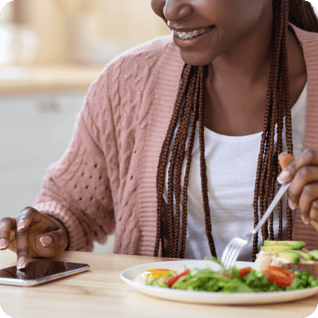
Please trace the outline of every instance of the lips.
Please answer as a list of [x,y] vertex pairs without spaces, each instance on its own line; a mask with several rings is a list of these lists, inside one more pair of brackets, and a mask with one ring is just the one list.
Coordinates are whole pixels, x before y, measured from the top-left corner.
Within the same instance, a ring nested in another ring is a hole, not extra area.
[[208,28],[207,31],[206,31],[200,35],[195,36],[191,38],[182,39],[173,32],[173,38],[174,42],[179,48],[184,49],[191,49],[196,47],[202,43],[203,42],[213,34],[215,29],[215,26]]
[[210,31],[213,27],[214,26],[210,26],[210,27],[198,29],[196,30],[185,32],[186,31],[180,32],[173,30],[173,34],[175,35],[182,40],[189,40],[200,35]]

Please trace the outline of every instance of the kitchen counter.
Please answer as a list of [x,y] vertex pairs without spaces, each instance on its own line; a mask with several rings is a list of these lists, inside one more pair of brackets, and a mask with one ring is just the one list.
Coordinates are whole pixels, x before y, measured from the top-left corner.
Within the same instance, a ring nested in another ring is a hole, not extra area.
[[53,66],[16,67],[0,67],[0,96],[7,97],[13,97],[17,95],[41,94],[54,93],[77,91],[86,91],[103,69],[103,66],[99,67],[75,65],[55,65]]
[[[90,264],[90,271],[36,287],[19,287],[0,285],[0,298],[1,306],[6,313],[12,317],[22,318],[45,317],[75,317],[79,318],[83,317],[154,318],[170,317],[181,318],[197,316],[201,318],[231,318],[235,317],[248,318],[266,318],[275,316],[293,318],[307,317],[315,311],[318,301],[317,295],[305,299],[275,304],[249,305],[209,305],[170,301],[152,297],[140,293],[121,280],[119,275],[121,271],[129,267],[141,264],[160,261],[167,261],[172,259],[127,255],[103,254],[66,251],[54,260],[85,263]],[[6,250],[0,252],[0,268],[16,265],[16,253]]]

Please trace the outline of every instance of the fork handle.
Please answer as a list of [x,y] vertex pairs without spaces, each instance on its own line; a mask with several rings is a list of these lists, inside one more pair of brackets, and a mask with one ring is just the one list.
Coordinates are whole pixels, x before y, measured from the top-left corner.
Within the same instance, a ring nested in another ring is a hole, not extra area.
[[263,216],[257,225],[252,231],[253,235],[257,233],[260,228],[261,228],[275,208],[279,201],[285,193],[289,187],[291,183],[290,181],[289,183],[285,184],[283,184],[277,193],[275,197],[268,208]]

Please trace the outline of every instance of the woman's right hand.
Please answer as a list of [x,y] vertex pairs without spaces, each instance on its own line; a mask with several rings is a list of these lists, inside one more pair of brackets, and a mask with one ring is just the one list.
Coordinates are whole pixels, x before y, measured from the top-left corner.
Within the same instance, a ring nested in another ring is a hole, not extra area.
[[15,218],[3,218],[0,222],[0,250],[9,249],[17,253],[17,268],[20,269],[26,267],[29,261],[29,257],[38,257],[51,258],[59,255],[64,251],[68,244],[68,238],[66,229],[61,222],[31,207],[25,207],[21,212],[19,216]]

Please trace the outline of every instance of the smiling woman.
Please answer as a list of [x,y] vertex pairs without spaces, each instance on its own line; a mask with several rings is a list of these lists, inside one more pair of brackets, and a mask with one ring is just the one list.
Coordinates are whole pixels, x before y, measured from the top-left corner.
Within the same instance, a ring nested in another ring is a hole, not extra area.
[[318,20],[309,2],[302,0],[201,0],[151,0],[151,8],[173,30],[173,34],[156,38],[123,53],[111,61],[90,87],[79,115],[73,138],[64,156],[47,170],[42,189],[33,206],[24,208],[17,218],[6,218],[1,222],[0,247],[17,251],[19,267],[27,266],[29,255],[51,257],[66,249],[92,251],[94,241],[105,243],[109,234],[115,233],[114,253],[179,257],[198,259],[211,255],[219,256],[230,239],[248,233],[255,226],[280,186],[276,180],[281,170],[278,163],[278,155],[283,152],[294,153],[295,160],[283,170],[291,181],[288,207],[286,195],[272,216],[241,254],[239,260],[253,261],[263,241],[269,238],[276,241],[297,239],[305,242],[308,249],[318,249],[318,233],[311,225],[302,223],[301,215],[305,222],[318,219],[318,150],[317,113],[318,97],[316,89],[318,82]]
[[[305,62],[300,46],[292,30],[288,28],[288,16],[293,21],[309,31],[318,31],[318,21],[309,2],[295,1],[289,8],[289,1],[245,1],[243,5],[237,1],[201,1],[195,4],[190,1],[185,3],[174,1],[152,0],[152,6],[155,12],[165,20],[174,33],[173,40],[180,50],[180,55],[187,65],[184,70],[183,83],[190,83],[190,94],[179,124],[177,120],[183,93],[181,87],[175,109],[175,115],[171,120],[159,163],[157,183],[158,195],[157,254],[159,247],[159,241],[163,242],[161,223],[162,213],[162,198],[165,188],[165,176],[164,171],[169,155],[168,149],[172,143],[167,190],[168,196],[169,244],[172,256],[176,257],[179,249],[181,258],[185,252],[185,242],[187,218],[187,191],[192,149],[196,149],[195,140],[195,124],[199,119],[199,149],[203,204],[205,217],[205,226],[211,254],[216,256],[216,248],[212,233],[211,215],[209,197],[213,197],[213,189],[217,189],[217,185],[208,185],[206,157],[204,138],[204,126],[215,132],[225,135],[238,136],[253,134],[263,130],[258,159],[254,196],[254,226],[265,211],[275,192],[275,180],[280,170],[276,156],[282,152],[285,140],[288,152],[293,153],[291,115],[291,108],[295,103],[303,90],[307,80]],[[287,222],[283,227],[283,209],[280,203],[279,212],[279,239],[286,235],[288,230],[288,239],[292,240],[292,210],[288,207],[284,217]],[[179,241],[181,189],[181,167],[185,153],[187,156],[187,164],[186,173],[183,172],[184,182],[182,196],[182,224],[181,245]],[[188,40],[186,32],[210,26],[214,26],[211,31]],[[263,227],[262,234],[264,239],[275,236],[272,216],[270,224]],[[187,152],[185,148],[186,140],[185,135],[188,130],[191,113],[185,109],[193,109],[192,121]],[[197,238],[203,225],[201,221],[197,221],[197,228],[193,227],[193,236]],[[258,235],[255,235],[253,245],[253,260],[258,249]],[[190,99],[195,83],[200,83],[197,89],[194,104]],[[198,255],[193,245],[188,248],[188,255]],[[193,218],[199,220],[194,211],[188,211]],[[227,228],[223,224],[216,222],[215,226],[222,226],[222,232]],[[207,167],[219,166],[216,162],[211,164],[212,159]],[[300,10],[307,20],[301,22]],[[217,172],[213,172],[216,176],[210,178],[217,183]],[[173,130],[178,129],[173,142]],[[217,151],[213,149],[213,157],[217,157]],[[176,156],[176,149],[183,154]],[[274,137],[278,139],[274,148]],[[181,37],[176,31],[183,32]],[[223,234],[224,241],[229,239]],[[290,86],[292,94],[288,95]],[[202,97],[205,93],[205,104]],[[191,185],[188,191],[193,192]],[[266,91],[264,84],[268,82]],[[238,158],[242,150],[238,150]],[[283,135],[284,122],[286,127]],[[192,165],[197,165],[197,159]]]

